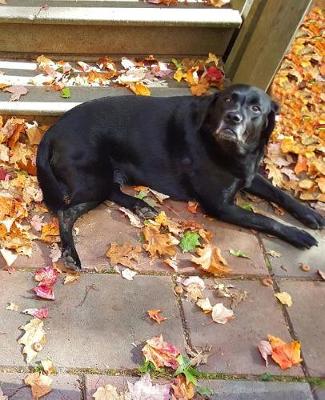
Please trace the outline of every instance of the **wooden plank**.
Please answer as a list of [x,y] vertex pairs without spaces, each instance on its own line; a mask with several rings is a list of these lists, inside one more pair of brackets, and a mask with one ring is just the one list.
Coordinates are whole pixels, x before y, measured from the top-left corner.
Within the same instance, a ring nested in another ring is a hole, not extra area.
[[225,67],[227,76],[235,83],[244,83],[258,86],[265,90],[268,88],[277,69],[292,40],[297,29],[304,16],[310,7],[312,0],[254,0],[251,8],[242,26],[236,41],[227,59]]

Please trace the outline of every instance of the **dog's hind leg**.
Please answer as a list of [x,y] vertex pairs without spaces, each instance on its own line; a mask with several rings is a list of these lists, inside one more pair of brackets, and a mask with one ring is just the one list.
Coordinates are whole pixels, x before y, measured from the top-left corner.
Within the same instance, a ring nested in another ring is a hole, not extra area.
[[58,211],[58,215],[61,241],[62,256],[66,264],[70,267],[74,269],[81,269],[81,263],[77,251],[76,251],[72,232],[73,226],[76,220],[83,214],[89,211],[101,203],[98,201],[92,201],[74,205],[66,209]]
[[121,191],[119,185],[115,183],[114,187],[109,196],[109,199],[114,202],[125,208],[129,209],[142,218],[147,219],[155,217],[159,213],[155,209],[142,200],[126,194]]

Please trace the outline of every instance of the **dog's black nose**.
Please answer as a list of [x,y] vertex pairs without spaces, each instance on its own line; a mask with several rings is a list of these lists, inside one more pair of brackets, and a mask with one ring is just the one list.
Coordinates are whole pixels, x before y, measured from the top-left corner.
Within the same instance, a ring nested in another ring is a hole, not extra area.
[[237,112],[231,111],[230,111],[226,113],[225,117],[226,121],[231,122],[235,124],[237,124],[241,123],[243,119],[242,115]]

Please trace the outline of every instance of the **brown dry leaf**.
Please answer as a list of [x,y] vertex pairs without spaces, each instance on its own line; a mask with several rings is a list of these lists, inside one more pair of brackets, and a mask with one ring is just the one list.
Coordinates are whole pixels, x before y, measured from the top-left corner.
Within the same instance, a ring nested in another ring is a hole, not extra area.
[[325,280],[325,272],[321,270],[317,270],[317,272],[322,279],[323,280]]
[[211,312],[213,307],[212,306],[210,302],[209,298],[204,298],[206,299],[200,299],[196,302],[197,306],[198,306],[202,309],[204,313],[209,313]]
[[180,353],[178,349],[173,345],[167,342],[165,342],[162,335],[154,337],[146,341],[146,345],[143,347],[142,351],[145,357],[145,361],[151,361],[155,366],[157,368],[169,367],[176,370],[179,365],[177,358]]
[[96,400],[124,400],[124,395],[122,394],[118,394],[116,387],[113,386],[109,384],[107,384],[107,385],[99,387],[93,395],[92,397]]
[[53,379],[48,376],[44,374],[38,372],[34,372],[26,376],[24,380],[25,384],[31,386],[32,396],[33,396],[33,400],[37,400],[49,393],[52,389],[51,386]]
[[76,272],[70,272],[72,273],[67,273],[64,279],[63,283],[64,285],[75,282],[79,280],[80,280],[80,273]]
[[213,321],[218,323],[221,324],[225,324],[230,320],[234,318],[234,311],[227,308],[221,303],[216,303],[212,308],[212,317]]
[[172,394],[171,400],[190,400],[194,398],[195,394],[195,388],[193,384],[194,383],[189,382],[187,383],[184,375],[178,375],[171,384]]
[[41,240],[46,242],[51,243],[55,242],[59,240],[58,235],[59,237],[59,224],[57,219],[52,219],[52,221],[43,225],[42,227],[41,234]]
[[45,336],[45,332],[43,329],[43,321],[37,318],[34,318],[25,325],[20,328],[25,331],[24,335],[18,340],[18,343],[23,345],[23,354],[26,354],[26,362],[29,364],[37,355],[40,350],[46,342]]
[[140,245],[135,246],[129,243],[125,243],[119,246],[117,243],[111,243],[109,250],[106,252],[106,256],[110,259],[110,262],[112,266],[119,264],[128,267],[134,267],[138,263],[140,254],[142,250]]
[[150,318],[155,321],[159,324],[165,320],[167,320],[167,318],[161,315],[161,310],[157,309],[152,309],[147,311],[149,318]]
[[192,213],[195,214],[197,213],[197,209],[199,205],[199,203],[195,201],[188,201],[187,206],[187,210]]
[[261,354],[261,355],[265,361],[266,365],[267,367],[268,365],[268,356],[271,356],[272,354],[272,348],[269,342],[267,341],[263,340],[258,344],[258,348]]
[[289,307],[293,306],[292,305],[292,300],[291,295],[286,292],[278,292],[280,293],[275,293],[274,295],[283,305],[287,305]]
[[226,260],[222,257],[221,252],[219,248],[213,245],[208,244],[205,247],[197,249],[197,253],[199,257],[192,256],[191,261],[196,264],[200,265],[201,268],[215,276],[222,276],[227,275],[231,272],[231,268],[227,264]]
[[137,95],[146,96],[150,96],[151,94],[151,92],[149,88],[143,84],[139,82],[137,82],[128,86],[130,90],[134,92]]
[[160,204],[161,202],[161,204],[167,199],[171,197],[169,196],[154,190],[150,188],[149,187],[149,191],[156,197]]
[[28,89],[26,87],[22,86],[10,86],[12,87],[7,87],[2,90],[8,92],[9,92],[12,94],[9,100],[10,101],[18,101],[22,95],[24,95],[28,93]]
[[142,230],[144,237],[147,243],[143,245],[144,249],[150,254],[150,257],[155,257],[158,253],[158,256],[174,256],[176,253],[176,246],[179,242],[175,237],[168,233],[160,233],[159,227],[151,225],[147,225]]
[[33,124],[30,124],[26,123],[26,133],[28,137],[30,145],[38,145],[40,142],[42,138],[43,134],[41,130],[40,130],[36,121],[34,121]]
[[177,272],[178,270],[178,263],[176,259],[176,257],[170,257],[172,258],[167,258],[163,260],[163,262],[172,268]]
[[138,228],[142,228],[143,226],[143,224],[138,216],[133,213],[129,210],[123,207],[120,207],[119,210],[129,218],[131,225],[136,227]]

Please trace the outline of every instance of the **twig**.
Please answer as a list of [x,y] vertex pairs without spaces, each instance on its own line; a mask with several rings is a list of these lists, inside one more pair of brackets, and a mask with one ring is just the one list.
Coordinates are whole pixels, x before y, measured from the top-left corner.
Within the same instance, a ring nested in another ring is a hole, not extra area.
[[86,286],[86,289],[85,294],[82,300],[76,307],[81,307],[84,303],[85,302],[87,297],[90,290],[98,290],[95,286],[95,284],[91,284],[91,285]]

